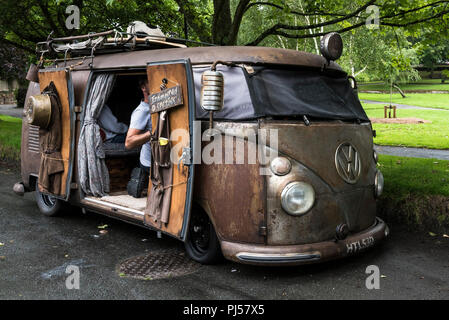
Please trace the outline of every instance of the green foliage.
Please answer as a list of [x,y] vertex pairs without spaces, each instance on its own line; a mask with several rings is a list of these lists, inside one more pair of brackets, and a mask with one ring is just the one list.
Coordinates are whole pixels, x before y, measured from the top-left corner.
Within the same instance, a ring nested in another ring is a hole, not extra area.
[[0,44],[0,79],[7,80],[20,79],[24,79],[27,69],[27,57],[25,53],[21,50],[15,47],[1,43]]
[[16,101],[17,107],[21,107],[20,108],[24,107],[27,91],[28,88],[26,87],[19,87],[19,88],[15,90],[14,94]]
[[447,70],[443,70],[442,73],[442,82],[444,83],[446,79],[449,79],[449,70],[445,69]]
[[[330,31],[341,31],[345,42],[344,53],[339,62],[350,74],[359,76],[361,80],[382,79],[391,83],[403,80],[412,80],[420,77],[412,67],[419,63],[430,65],[448,58],[448,1],[422,0],[378,0],[372,2],[380,8],[380,29],[368,29],[364,23],[371,13],[366,11],[367,0],[321,0],[317,1],[291,0],[252,1],[248,0],[168,0],[164,1],[124,0],[46,0],[3,0],[0,5],[0,42],[20,47],[32,53],[36,42],[45,40],[52,30],[54,37],[66,36],[113,29],[125,30],[130,22],[140,20],[151,26],[159,26],[163,32],[182,37],[187,30],[188,38],[224,45],[261,45],[307,51],[319,54],[320,36]],[[81,21],[80,30],[67,30],[65,26],[66,15],[65,8],[72,4],[80,7]]]

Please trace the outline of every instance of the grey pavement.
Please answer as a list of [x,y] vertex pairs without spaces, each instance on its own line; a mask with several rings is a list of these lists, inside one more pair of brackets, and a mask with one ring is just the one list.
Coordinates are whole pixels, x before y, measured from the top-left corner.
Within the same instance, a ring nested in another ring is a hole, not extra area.
[[17,108],[16,105],[0,105],[0,114],[6,115],[19,118],[22,118],[23,114],[23,108]]
[[[404,109],[412,109],[431,110],[438,110],[449,111],[448,109],[437,108],[433,108],[417,106],[404,104],[393,103],[391,104],[397,107],[397,108]],[[389,102],[385,102],[370,100],[364,100],[364,99],[359,101],[371,104],[376,104],[389,105]]]
[[[74,210],[61,217],[48,218],[40,214],[34,202],[32,193],[19,197],[12,192],[12,185],[19,180],[19,174],[0,164],[0,244],[0,295],[0,299],[306,299],[449,299],[449,239],[439,235],[432,237],[427,234],[411,233],[390,224],[391,235],[384,243],[360,255],[322,264],[299,267],[277,268],[247,266],[225,261],[215,266],[203,266],[194,273],[184,276],[158,280],[142,280],[120,277],[117,271],[117,265],[127,258],[160,250],[175,249],[183,250],[182,244],[176,240],[165,237],[159,240],[154,232],[92,213],[82,214]],[[63,272],[68,263],[80,266],[80,289],[68,290],[65,285],[67,275]],[[368,290],[365,285],[368,276],[365,272],[368,265],[377,265],[380,270],[380,289]],[[108,234],[95,238],[99,224],[108,224]]]
[[405,157],[426,158],[432,158],[442,160],[449,160],[449,150],[428,149],[424,148],[403,147],[397,146],[385,146],[375,145],[374,148],[379,154],[383,154],[388,155]]

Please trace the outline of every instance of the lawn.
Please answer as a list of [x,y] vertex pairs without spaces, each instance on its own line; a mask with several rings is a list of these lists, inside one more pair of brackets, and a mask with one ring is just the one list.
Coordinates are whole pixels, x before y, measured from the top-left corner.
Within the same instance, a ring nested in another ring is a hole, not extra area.
[[[412,94],[407,94],[406,98],[402,98],[400,94],[392,94],[392,103],[411,105],[425,107],[445,109],[449,109],[449,94],[427,94],[416,93]],[[364,100],[380,101],[388,103],[390,102],[390,94],[363,93],[359,93],[359,99]]]
[[[376,130],[376,137],[373,142],[380,145],[391,145],[415,147],[425,147],[435,149],[449,149],[449,111],[439,110],[398,109],[397,110],[397,116],[400,118],[409,118],[413,117],[431,121],[431,123],[411,124],[385,124],[373,123],[373,129]],[[384,106],[372,104],[363,104],[365,110],[369,118],[384,118]]]
[[396,196],[400,198],[415,194],[420,196],[435,195],[449,196],[449,161],[431,159],[427,159],[400,157],[384,155],[379,155],[379,161],[378,165],[384,176],[385,182],[384,195],[390,197]]
[[[426,80],[421,80],[417,82],[403,84],[399,84],[399,86],[404,92],[417,90],[420,91],[449,91],[449,78],[445,83],[441,83],[441,79],[424,79]],[[389,85],[383,82],[377,82],[375,83],[359,83],[359,91],[385,91],[389,92]],[[393,92],[397,92],[396,89],[393,89]]]
[[12,160],[18,160],[20,156],[21,136],[21,131],[22,121],[21,119],[3,115],[0,115],[0,159],[4,159],[4,158]]

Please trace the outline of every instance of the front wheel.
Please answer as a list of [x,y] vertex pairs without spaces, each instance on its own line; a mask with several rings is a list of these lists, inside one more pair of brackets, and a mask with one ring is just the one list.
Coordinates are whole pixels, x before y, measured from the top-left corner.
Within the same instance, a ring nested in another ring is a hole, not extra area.
[[49,217],[56,216],[60,214],[61,214],[62,209],[63,205],[63,201],[61,200],[46,194],[44,194],[39,191],[38,184],[37,180],[36,179],[35,188],[35,199],[40,212]]
[[213,264],[222,260],[222,255],[219,241],[214,229],[213,225],[205,212],[200,208],[196,207],[192,212],[192,215],[187,236],[185,243],[185,247],[189,257],[198,262],[204,264]]

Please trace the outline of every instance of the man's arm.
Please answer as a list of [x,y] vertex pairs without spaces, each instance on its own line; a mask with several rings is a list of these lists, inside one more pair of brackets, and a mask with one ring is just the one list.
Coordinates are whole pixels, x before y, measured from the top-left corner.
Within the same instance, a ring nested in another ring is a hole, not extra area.
[[145,131],[132,128],[129,128],[126,138],[125,143],[125,148],[128,149],[133,149],[142,145],[149,141],[150,141],[151,136],[151,132],[149,131]]

